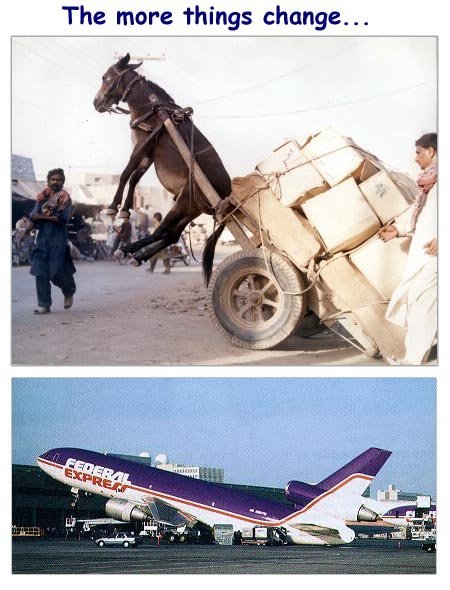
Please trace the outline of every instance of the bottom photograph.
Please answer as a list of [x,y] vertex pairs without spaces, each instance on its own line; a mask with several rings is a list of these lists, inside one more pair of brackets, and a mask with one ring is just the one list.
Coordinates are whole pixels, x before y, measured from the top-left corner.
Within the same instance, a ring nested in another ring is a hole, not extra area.
[[12,383],[12,574],[436,574],[436,379],[421,378],[35,378],[15,378]]

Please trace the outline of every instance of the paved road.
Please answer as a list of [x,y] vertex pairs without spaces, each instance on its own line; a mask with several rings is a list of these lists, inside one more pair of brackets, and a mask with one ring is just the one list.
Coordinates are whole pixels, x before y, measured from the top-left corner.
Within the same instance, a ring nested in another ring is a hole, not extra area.
[[135,549],[97,548],[92,541],[58,540],[13,540],[13,573],[72,574],[82,573],[161,574],[433,574],[436,570],[436,554],[429,554],[422,550],[419,543],[402,541],[399,549],[397,541],[368,540],[356,542],[347,546],[320,548],[321,547],[292,546],[276,547],[187,545],[145,545]]
[[[12,363],[18,365],[264,365],[288,366],[301,365],[385,365],[383,361],[369,358],[333,334],[327,337],[314,339],[292,336],[276,350],[253,351],[236,348],[219,334],[209,319],[206,310],[206,295],[202,280],[200,264],[194,264],[189,268],[178,262],[170,275],[163,275],[160,261],[153,275],[146,271],[147,265],[137,269],[129,265],[122,266],[115,262],[77,263],[76,279],[78,288],[74,306],[70,311],[63,311],[61,292],[54,287],[54,302],[51,315],[33,316],[35,304],[34,278],[30,276],[28,267],[12,268]],[[219,246],[216,259],[216,263],[234,251],[233,246]]]

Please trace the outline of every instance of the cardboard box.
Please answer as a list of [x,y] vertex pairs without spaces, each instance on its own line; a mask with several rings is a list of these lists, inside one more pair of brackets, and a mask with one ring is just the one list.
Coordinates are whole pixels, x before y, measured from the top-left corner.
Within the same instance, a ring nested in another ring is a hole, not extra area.
[[307,267],[310,260],[323,252],[323,246],[317,233],[306,218],[293,209],[282,206],[273,193],[267,186],[263,178],[256,173],[247,176],[233,179],[233,200],[242,204],[242,213],[251,220],[257,229],[261,223],[262,228],[268,235],[271,243],[277,247],[279,251],[285,253],[292,262],[298,267]]
[[350,260],[367,279],[370,283],[380,294],[384,300],[389,301],[395,289],[402,280],[405,266],[408,256],[411,241],[409,237],[398,238],[385,242],[375,236],[349,255]]
[[395,325],[385,319],[386,310],[388,304],[380,301],[380,295],[377,291],[349,260],[348,256],[336,256],[335,258],[320,263],[320,285],[334,305],[339,309],[351,313],[354,320],[363,331],[375,343],[384,358],[390,355],[401,359],[404,354],[405,329]]
[[317,170],[307,160],[296,141],[291,141],[276,149],[264,162],[258,164],[256,168],[270,185],[272,190],[283,206],[292,207],[300,204],[304,200],[315,194],[325,191],[328,187],[324,180]]
[[354,179],[350,178],[337,186],[303,203],[302,208],[310,222],[315,227],[322,239],[328,252],[333,253],[351,250],[359,245],[377,232],[380,227],[380,221],[360,191]]
[[340,135],[332,127],[328,127],[317,135],[303,147],[303,152],[308,159],[331,187],[335,186],[345,179],[352,175],[358,175],[363,167],[365,159],[362,153],[355,149],[347,139]]
[[409,206],[408,202],[401,191],[385,171],[380,171],[360,184],[359,188],[366,198],[378,216],[382,223],[384,225],[405,211]]

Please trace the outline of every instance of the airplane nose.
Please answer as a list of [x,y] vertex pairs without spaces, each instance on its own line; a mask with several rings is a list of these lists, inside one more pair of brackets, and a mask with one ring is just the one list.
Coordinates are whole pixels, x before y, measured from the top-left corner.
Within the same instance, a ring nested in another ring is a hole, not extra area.
[[48,462],[53,460],[56,455],[56,451],[52,449],[48,451],[47,451],[40,455],[36,458],[36,461],[41,468]]

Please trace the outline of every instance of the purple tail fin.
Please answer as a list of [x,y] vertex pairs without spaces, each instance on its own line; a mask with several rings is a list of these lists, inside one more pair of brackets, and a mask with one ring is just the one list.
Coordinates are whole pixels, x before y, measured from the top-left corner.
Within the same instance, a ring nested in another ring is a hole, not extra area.
[[356,473],[374,477],[379,471],[390,456],[392,451],[375,448],[370,448],[316,485],[326,491],[330,489],[344,480],[348,477]]

